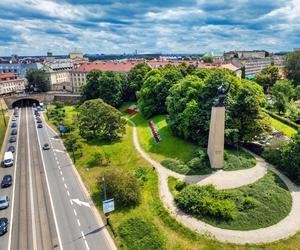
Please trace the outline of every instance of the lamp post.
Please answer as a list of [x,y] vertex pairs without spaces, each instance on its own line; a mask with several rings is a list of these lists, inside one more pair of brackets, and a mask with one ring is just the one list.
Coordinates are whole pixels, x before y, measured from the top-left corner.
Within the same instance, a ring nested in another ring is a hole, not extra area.
[[[107,199],[106,189],[106,185],[104,175],[102,178],[103,189],[104,195],[104,201],[108,200]],[[109,213],[105,213],[106,219],[106,223],[109,227],[110,225],[110,220]]]

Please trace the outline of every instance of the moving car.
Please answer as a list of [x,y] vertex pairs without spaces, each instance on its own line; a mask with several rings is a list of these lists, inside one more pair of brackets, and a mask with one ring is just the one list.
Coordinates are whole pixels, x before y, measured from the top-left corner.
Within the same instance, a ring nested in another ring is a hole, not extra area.
[[12,145],[9,146],[7,151],[9,151],[13,153],[15,152],[15,147]]
[[7,195],[4,195],[0,197],[0,209],[5,209],[9,207],[9,200]]
[[16,128],[17,127],[17,123],[16,122],[12,122],[11,127],[12,128]]
[[4,158],[4,165],[5,167],[9,167],[13,165],[13,153],[11,151],[7,151],[6,153],[5,151]]
[[10,143],[16,142],[16,136],[11,136],[9,140]]
[[5,188],[11,186],[12,184],[12,176],[8,174],[4,176],[1,183],[1,188]]
[[8,223],[8,219],[4,217],[0,218],[0,235],[4,235],[7,231]]
[[17,135],[17,129],[12,129],[11,131],[11,135]]
[[43,128],[43,126],[40,122],[37,126],[37,128]]
[[49,150],[50,149],[50,145],[47,143],[43,145],[43,150]]

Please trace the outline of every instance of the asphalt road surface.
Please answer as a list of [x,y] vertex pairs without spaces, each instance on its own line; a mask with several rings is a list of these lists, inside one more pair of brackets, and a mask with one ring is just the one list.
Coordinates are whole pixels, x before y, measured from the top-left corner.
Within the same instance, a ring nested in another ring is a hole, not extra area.
[[[83,187],[78,175],[61,141],[51,129],[43,121],[43,128],[38,128],[32,108],[28,107],[19,109],[17,142],[15,143],[16,151],[14,155],[15,162],[13,167],[0,169],[0,178],[7,173],[13,174],[13,186],[0,190],[0,195],[7,194],[10,199],[10,208],[0,211],[0,217],[7,217],[10,221],[8,233],[0,237],[0,249],[20,249],[24,250],[57,249],[78,249],[82,250],[97,249],[116,249],[114,244],[102,222],[87,192]],[[46,143],[50,144],[50,150],[43,150],[42,146]]]

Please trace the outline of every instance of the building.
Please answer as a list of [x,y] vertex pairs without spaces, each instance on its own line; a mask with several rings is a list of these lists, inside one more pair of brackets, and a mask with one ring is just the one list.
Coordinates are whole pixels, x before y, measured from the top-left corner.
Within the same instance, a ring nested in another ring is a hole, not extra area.
[[267,57],[269,53],[267,51],[263,50],[255,50],[251,51],[233,51],[225,52],[224,55],[225,60],[231,60],[233,58],[245,59],[256,58],[263,58]]
[[51,90],[60,91],[60,90],[65,91],[70,91],[72,90],[71,86],[71,82],[70,73],[73,68],[73,64],[70,60],[66,59],[62,59],[60,60],[56,60],[52,62],[47,62],[42,68],[46,73],[51,86]]
[[17,74],[9,73],[1,73],[0,76],[0,95],[4,95],[16,93],[25,91],[26,79],[24,78],[19,78],[15,75]]
[[17,77],[24,78],[26,75],[28,69],[38,69],[42,68],[42,64],[38,63],[27,64],[13,63],[2,63],[4,64],[0,64],[0,74],[3,73],[12,73],[17,75]]
[[88,58],[84,57],[82,53],[76,51],[74,52],[70,52],[69,55],[70,61],[71,59],[73,63],[75,68],[76,68],[85,63],[88,63]]
[[209,52],[208,52],[203,55],[203,57],[211,57],[213,61],[213,63],[220,64],[222,64],[224,61],[224,52],[220,51],[211,52],[213,51]]

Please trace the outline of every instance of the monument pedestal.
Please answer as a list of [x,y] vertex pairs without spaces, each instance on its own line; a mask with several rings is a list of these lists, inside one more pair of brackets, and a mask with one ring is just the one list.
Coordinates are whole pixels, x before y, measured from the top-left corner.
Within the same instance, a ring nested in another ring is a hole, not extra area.
[[224,164],[224,140],[225,118],[225,107],[212,107],[210,125],[209,136],[207,152],[209,157],[211,167],[215,169],[219,169],[223,168]]

